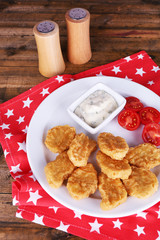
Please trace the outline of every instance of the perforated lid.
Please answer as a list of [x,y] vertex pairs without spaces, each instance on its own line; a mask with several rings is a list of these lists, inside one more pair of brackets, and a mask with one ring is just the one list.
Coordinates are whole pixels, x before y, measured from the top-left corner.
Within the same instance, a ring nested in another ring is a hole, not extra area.
[[40,23],[39,23],[37,27],[37,30],[40,32],[44,33],[48,33],[54,30],[55,26],[52,22],[48,21],[44,21]]
[[86,10],[81,8],[74,8],[69,11],[69,15],[72,19],[77,20],[79,20],[85,18],[87,14]]

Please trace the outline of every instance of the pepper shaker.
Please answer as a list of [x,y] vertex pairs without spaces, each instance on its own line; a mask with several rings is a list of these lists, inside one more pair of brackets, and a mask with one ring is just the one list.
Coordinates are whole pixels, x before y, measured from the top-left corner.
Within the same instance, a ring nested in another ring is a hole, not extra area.
[[61,74],[63,73],[65,69],[65,65],[61,49],[59,35],[59,27],[57,23],[49,20],[45,20],[36,24],[33,29],[33,31],[35,38],[37,46],[39,62],[39,71],[43,76],[47,77],[51,77],[55,75]]
[[68,59],[71,63],[76,64],[83,64],[89,61],[91,57],[92,53],[91,54],[90,37],[89,29],[90,25],[90,13],[86,9],[80,8],[74,8],[69,10],[68,10],[65,15],[67,27],[68,41]]

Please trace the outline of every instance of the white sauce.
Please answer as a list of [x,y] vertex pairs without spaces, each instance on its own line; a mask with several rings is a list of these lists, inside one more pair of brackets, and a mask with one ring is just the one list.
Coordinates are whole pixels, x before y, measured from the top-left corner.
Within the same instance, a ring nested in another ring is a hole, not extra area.
[[118,105],[114,98],[109,94],[103,90],[97,90],[90,95],[81,103],[77,107],[74,112],[74,113],[84,121],[90,126],[95,128],[96,127],[104,121],[118,106]]

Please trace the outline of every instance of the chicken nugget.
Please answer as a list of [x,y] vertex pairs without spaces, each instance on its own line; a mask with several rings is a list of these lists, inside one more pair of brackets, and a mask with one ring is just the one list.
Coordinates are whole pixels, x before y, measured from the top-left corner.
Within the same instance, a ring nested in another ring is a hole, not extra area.
[[46,165],[44,169],[47,180],[50,186],[54,188],[59,188],[62,184],[65,179],[67,179],[75,168],[75,167],[69,159],[69,158],[66,151],[64,151],[64,152],[58,155],[54,161],[50,162]]
[[129,149],[129,147],[125,139],[121,137],[118,136],[116,137],[110,133],[104,132],[102,133],[100,133],[98,137],[98,144],[101,151],[105,154],[109,156],[114,159],[118,160],[122,160],[128,151]]
[[77,200],[83,199],[88,197],[96,191],[97,187],[97,183],[98,181],[97,176],[97,172],[91,163],[88,163],[86,166],[75,169],[71,175],[68,179],[67,186],[67,188],[69,192],[72,197],[73,198]]
[[114,179],[119,178],[124,179],[128,179],[128,178],[131,173],[131,169],[130,165],[129,165],[127,160],[121,160],[121,161],[113,159],[108,156],[100,151],[98,151],[96,156],[98,164],[100,167],[102,172],[108,176],[110,178]]
[[75,166],[79,167],[84,166],[86,165],[89,157],[92,151],[96,150],[96,141],[93,140],[88,138],[84,133],[80,133],[79,135],[78,133],[72,142],[67,153],[68,153],[69,158]]
[[129,195],[132,196],[143,199],[146,198],[150,197],[152,195],[157,191],[158,187],[158,180],[155,174],[149,170],[142,168],[138,168],[134,166],[132,168],[132,172],[130,176],[127,180],[123,180],[124,185]]
[[45,140],[45,144],[49,150],[50,150],[54,153],[60,153],[68,149],[70,145],[76,134],[76,131],[74,127],[70,127],[69,125],[64,125],[62,126],[58,126],[51,128],[53,129],[48,130],[48,132]]
[[101,194],[102,200],[100,204],[101,209],[104,210],[110,210],[125,202],[127,199],[127,191],[126,191],[124,186],[120,179],[113,179],[106,177],[108,176],[103,173],[100,173],[99,178],[99,185],[98,187]]
[[145,169],[150,169],[160,164],[160,149],[159,149],[155,146],[149,143],[145,143],[129,149],[128,153],[126,154],[125,158],[130,164],[135,166],[138,167],[147,168]]

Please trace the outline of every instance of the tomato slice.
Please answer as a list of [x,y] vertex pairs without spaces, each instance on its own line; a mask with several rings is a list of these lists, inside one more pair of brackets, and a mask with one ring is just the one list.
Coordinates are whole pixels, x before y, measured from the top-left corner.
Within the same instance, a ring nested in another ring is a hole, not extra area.
[[145,142],[153,144],[157,146],[159,146],[160,144],[160,124],[156,123],[150,123],[145,125],[142,133],[142,137],[144,141]]
[[132,96],[128,97],[126,97],[127,104],[128,103],[135,102],[139,102],[141,101],[137,98]]
[[126,104],[124,108],[127,109],[129,109],[136,112],[140,111],[144,106],[143,105],[138,98],[134,97],[130,96],[132,97],[127,97],[126,100]]
[[152,122],[159,123],[160,121],[160,112],[156,109],[152,107],[146,107],[142,109],[139,114],[140,114],[141,123],[145,125]]
[[124,109],[118,116],[118,122],[120,125],[121,126],[126,129],[131,131],[135,130],[139,127],[140,123],[140,119],[139,115],[135,112],[127,109]]

